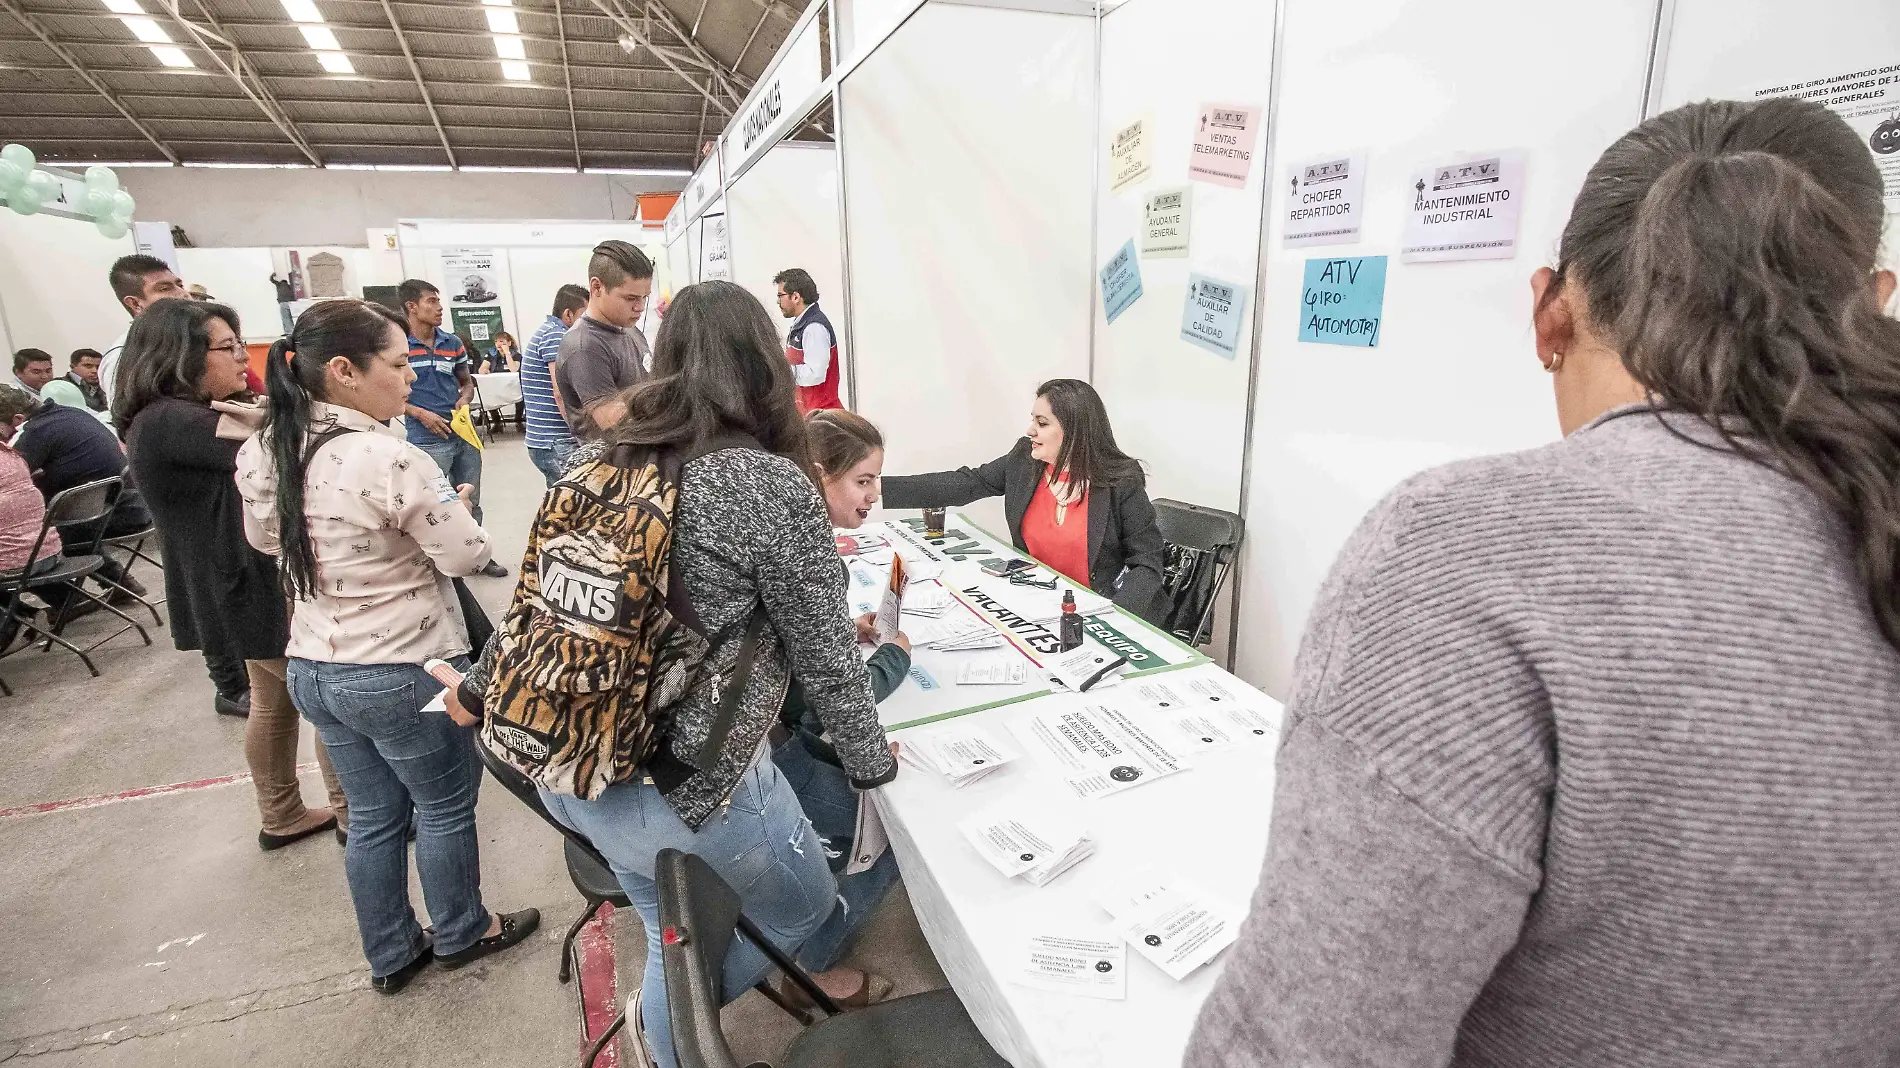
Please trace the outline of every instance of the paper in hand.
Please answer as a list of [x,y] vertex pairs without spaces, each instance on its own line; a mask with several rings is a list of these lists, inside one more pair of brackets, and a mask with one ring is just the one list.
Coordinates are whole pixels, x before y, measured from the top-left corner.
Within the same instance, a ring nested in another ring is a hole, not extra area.
[[903,596],[907,583],[903,561],[900,557],[892,560],[890,579],[875,619],[875,629],[879,646],[892,642],[900,628],[901,608]]

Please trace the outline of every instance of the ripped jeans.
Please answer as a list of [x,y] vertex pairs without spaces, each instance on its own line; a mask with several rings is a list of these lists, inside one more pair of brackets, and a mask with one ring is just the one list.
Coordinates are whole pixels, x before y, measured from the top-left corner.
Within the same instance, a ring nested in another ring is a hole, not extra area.
[[[660,1068],[678,1068],[669,1024],[660,944],[658,891],[654,879],[656,854],[667,846],[702,856],[739,894],[745,914],[777,945],[792,953],[807,944],[841,945],[868,917],[870,910],[841,908],[837,881],[830,870],[822,844],[803,813],[796,794],[763,751],[738,781],[728,804],[722,806],[695,832],[679,818],[654,785],[634,781],[610,787],[591,801],[541,790],[542,799],[556,819],[589,838],[606,858],[645,923],[648,953],[642,985],[642,1022]],[[724,997],[729,1003],[765,977],[772,967],[764,954],[741,937],[734,940],[724,963]]]

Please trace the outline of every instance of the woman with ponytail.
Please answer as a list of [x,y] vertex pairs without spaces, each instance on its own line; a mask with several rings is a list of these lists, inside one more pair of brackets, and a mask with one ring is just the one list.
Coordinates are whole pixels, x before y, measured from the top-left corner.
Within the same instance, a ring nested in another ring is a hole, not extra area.
[[1867,145],[1841,118],[1813,102],[1700,102],[1650,119],[1611,145],[1587,175],[1564,231],[1558,263],[1532,277],[1536,354],[1552,376],[1564,441],[1540,450],[1458,463],[1412,478],[1372,511],[1337,560],[1303,638],[1282,739],[1268,854],[1253,908],[1190,1040],[1187,1066],[1335,1064],[1491,1066],[1868,1066],[1900,1063],[1900,786],[1900,324],[1882,315],[1896,278],[1875,264],[1884,220],[1882,181]]
[[306,808],[296,773],[300,723],[284,680],[288,620],[275,562],[246,543],[235,473],[238,451],[262,414],[249,400],[242,371],[246,357],[235,312],[221,304],[169,298],[151,304],[131,326],[120,361],[120,388],[115,392],[116,422],[125,436],[131,480],[141,488],[161,541],[172,637],[178,650],[200,650],[212,674],[217,711],[247,717],[244,750],[261,816],[260,848],[271,851],[332,828],[347,819],[344,794],[320,746],[317,755],[332,807]]
[[[473,724],[424,707],[439,689],[421,665],[438,657],[466,670],[470,643],[450,577],[477,574],[491,558],[489,539],[467,509],[468,487],[451,488],[437,466],[388,422],[403,411],[413,376],[402,319],[360,299],[317,304],[300,316],[291,335],[274,346],[267,367],[269,412],[263,431],[238,452],[236,481],[246,505],[244,531],[255,548],[280,557],[284,591],[295,602],[288,646],[290,692],[325,744],[351,804],[345,866],[373,988],[394,995],[432,959],[452,969],[520,942],[539,925],[536,910],[492,915],[482,904],[475,809],[482,767],[475,754]],[[433,942],[410,909],[406,832],[412,808],[416,814],[416,866],[434,928]]]

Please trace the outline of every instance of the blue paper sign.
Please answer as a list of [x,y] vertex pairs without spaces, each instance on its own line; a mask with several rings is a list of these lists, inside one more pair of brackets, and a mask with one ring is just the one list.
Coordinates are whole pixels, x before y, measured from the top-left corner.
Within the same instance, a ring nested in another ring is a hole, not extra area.
[[1190,274],[1180,335],[1183,339],[1224,357],[1231,358],[1236,356],[1247,293],[1245,287],[1196,274]]
[[1112,323],[1121,313],[1143,294],[1134,241],[1131,237],[1100,271],[1103,304],[1107,320]]
[[1387,263],[1387,256],[1306,260],[1298,341],[1358,347],[1377,347],[1380,332]]

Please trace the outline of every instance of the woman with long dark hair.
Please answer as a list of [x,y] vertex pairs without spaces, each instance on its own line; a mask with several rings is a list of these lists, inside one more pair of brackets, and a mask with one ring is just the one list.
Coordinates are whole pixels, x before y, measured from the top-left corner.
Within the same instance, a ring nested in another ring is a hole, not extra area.
[[885,476],[882,481],[884,506],[898,509],[958,506],[1001,494],[1013,544],[1074,581],[1114,601],[1121,608],[1150,621],[1165,618],[1164,547],[1140,463],[1118,448],[1103,401],[1087,382],[1057,378],[1039,385],[1031,410],[1028,431],[1011,452],[980,467],[911,476]]
[[1888,1065],[1900,1059],[1893,991],[1900,988],[1900,720],[1900,324],[1882,315],[1896,278],[1875,266],[1885,214],[1882,181],[1865,142],[1839,117],[1811,101],[1698,103],[1652,118],[1615,142],[1587,174],[1563,235],[1558,265],[1532,277],[1537,356],[1552,376],[1565,441],[1532,451],[1459,463],[1412,478],[1375,508],[1344,549],[1306,627],[1282,739],[1266,865],[1253,910],[1201,1015],[1187,1065],[1601,1065]]
[[167,299],[154,302],[132,325],[120,358],[114,415],[127,446],[129,470],[156,525],[165,562],[164,574],[173,640],[179,650],[201,650],[218,690],[218,710],[247,716],[244,750],[261,814],[260,847],[270,851],[341,825],[348,818],[344,793],[321,747],[316,754],[330,798],[330,808],[306,808],[296,772],[300,722],[286,685],[287,612],[274,560],[246,544],[242,504],[234,478],[240,449],[262,417],[249,401],[243,374],[246,357],[236,312],[215,302]]
[[[288,647],[290,692],[323,739],[351,805],[345,868],[374,988],[395,994],[432,959],[451,969],[518,943],[539,925],[536,910],[491,915],[482,902],[475,808],[482,769],[475,752],[472,725],[424,708],[439,688],[421,666],[436,657],[465,668],[471,645],[451,576],[478,574],[491,557],[489,538],[467,509],[468,487],[451,488],[437,466],[388,422],[403,412],[412,380],[404,322],[386,309],[358,299],[320,302],[300,315],[290,336],[274,344],[268,363],[269,414],[262,433],[245,444],[238,457],[238,484],[246,503],[245,532],[254,546],[281,559],[284,591],[296,601]],[[410,909],[406,831],[412,809],[416,814],[416,865],[434,927],[431,941]]]
[[[600,441],[577,451],[570,472],[620,443],[673,448],[683,455],[670,559],[711,647],[707,659],[725,679],[734,679],[750,621],[761,612],[765,621],[728,735],[709,771],[699,771],[694,758],[713,732],[719,696],[702,687],[676,705],[658,756],[637,776],[608,786],[590,800],[542,789],[540,796],[558,820],[589,838],[607,859],[647,926],[648,959],[633,1022],[662,1068],[676,1066],[667,1012],[654,863],[667,846],[700,855],[739,893],[745,911],[776,943],[809,959],[829,959],[868,918],[868,908],[851,908],[795,793],[769,757],[768,737],[794,675],[829,736],[851,785],[864,790],[892,780],[898,768],[876,714],[871,683],[861,657],[825,504],[817,491],[790,370],[770,319],[756,298],[735,284],[716,280],[681,290],[655,344],[652,378],[612,401],[621,416]],[[739,940],[724,962],[725,993],[734,999],[766,975],[770,963],[757,948]],[[817,976],[828,992],[850,1004],[865,1004],[889,992],[887,980],[840,968]],[[486,694],[493,659],[485,654],[463,686],[464,693]]]

